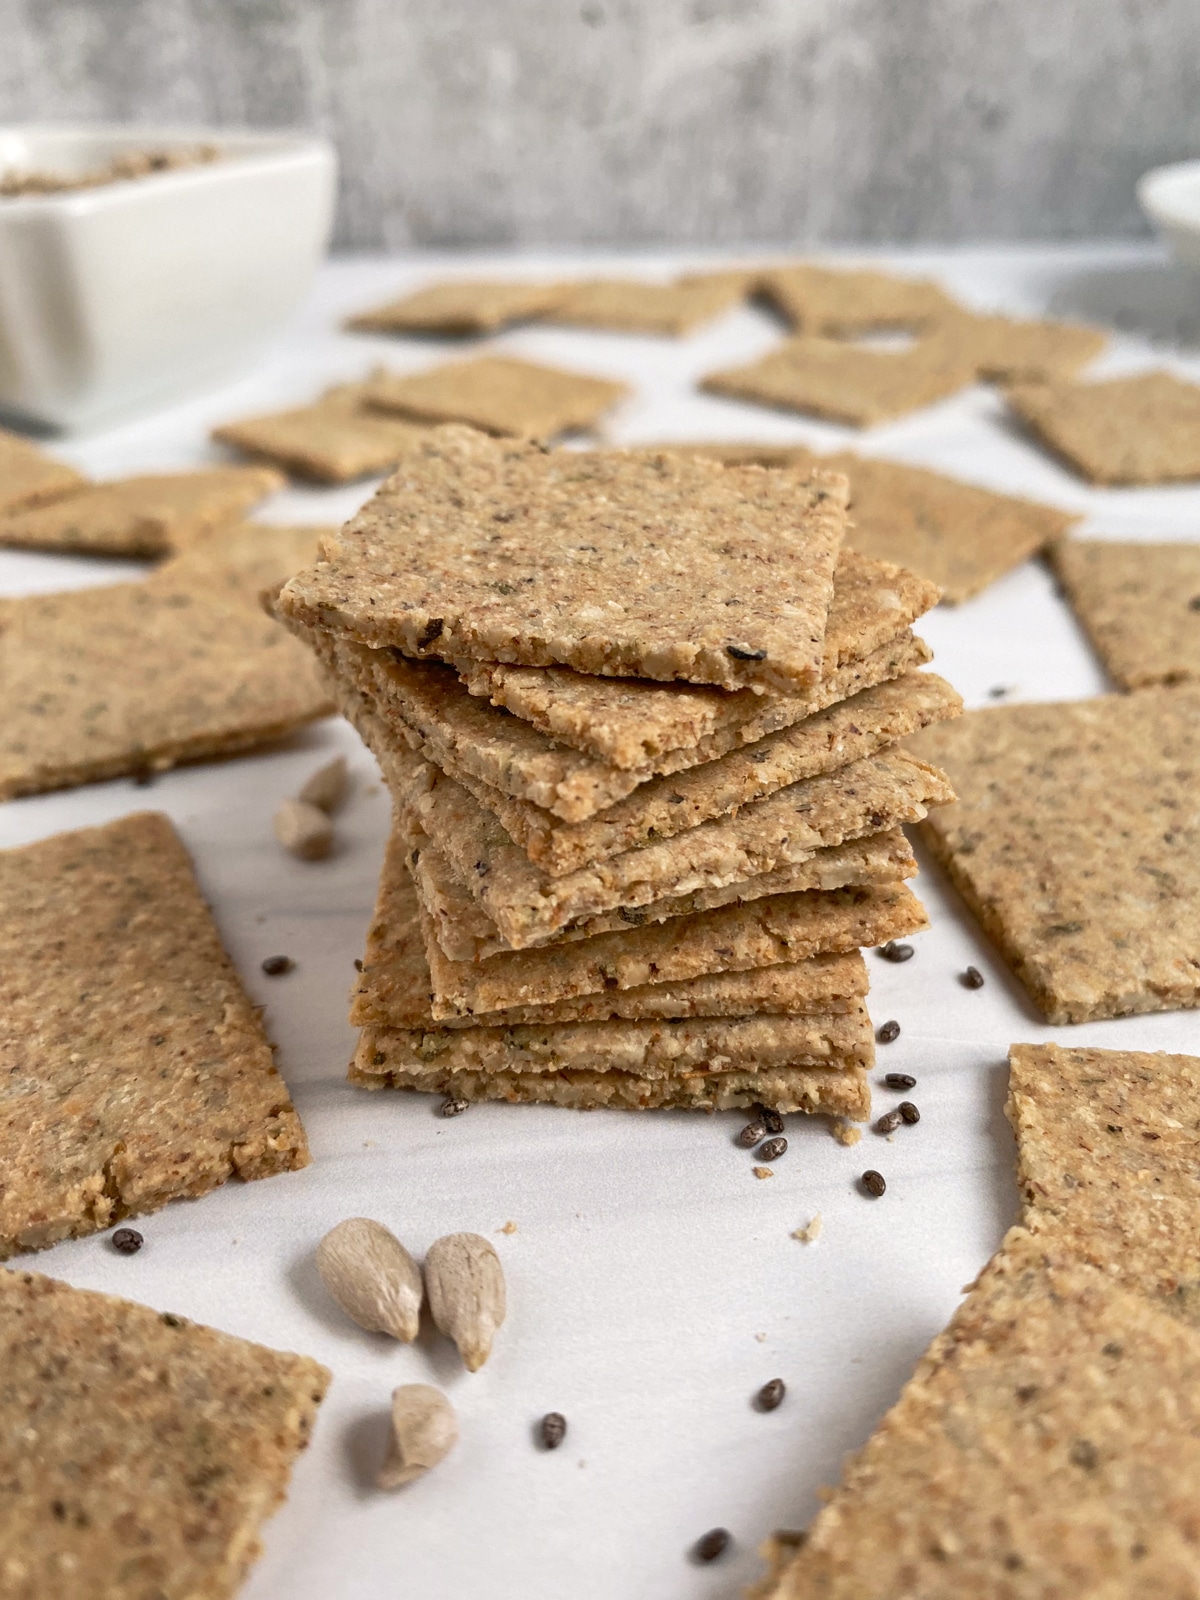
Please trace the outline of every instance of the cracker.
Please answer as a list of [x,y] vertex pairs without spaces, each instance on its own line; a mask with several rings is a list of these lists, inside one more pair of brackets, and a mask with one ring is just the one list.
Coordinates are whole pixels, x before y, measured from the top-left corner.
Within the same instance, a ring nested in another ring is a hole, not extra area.
[[1011,385],[1006,392],[1010,405],[1036,436],[1087,480],[1104,485],[1149,484],[1200,479],[1200,387],[1166,371],[1154,371],[1098,382],[1048,382]]
[[1017,1597],[1193,1595],[1200,1581],[1194,1510],[1200,1487],[1200,1342],[1193,1333],[1087,1267],[1047,1264],[1039,1247],[1015,1229],[946,1329],[933,1343],[899,1398],[867,1443],[846,1465],[841,1486],[828,1499],[772,1594],[777,1600],[862,1600],[864,1596],[919,1596],[924,1600],[958,1600],[965,1595]]
[[211,438],[271,463],[296,476],[324,483],[340,483],[389,470],[426,428],[383,412],[366,404],[367,383],[348,383],[331,388],[310,405],[252,417],[213,428]]
[[565,664],[587,673],[690,679],[732,688],[761,684],[789,690],[807,687],[818,679],[836,556],[844,525],[844,478],[727,468],[679,457],[639,458],[616,452],[546,452],[533,443],[501,443],[462,429],[444,429],[414,449],[366,508],[348,522],[326,559],[285,586],[277,603],[285,619],[351,636],[370,647],[396,646],[408,654],[505,660],[531,665]]
[[758,291],[781,313],[796,332],[845,337],[891,330],[919,331],[940,322],[959,307],[942,289],[931,280],[911,279],[867,269],[827,268],[807,262],[772,269],[758,277]]
[[743,808],[735,817],[715,819],[664,842],[622,853],[553,879],[515,845],[495,817],[460,785],[429,767],[419,781],[424,792],[405,794],[413,757],[398,763],[386,752],[379,753],[394,794],[441,850],[515,951],[530,947],[580,919],[622,907],[636,908],[664,898],[727,885],[812,858],[819,850],[924,817],[927,807],[946,804],[953,792],[941,773],[901,751],[887,752],[792,785]]
[[[705,974],[676,983],[649,984],[638,988],[577,997],[551,1004],[520,1007],[476,1019],[488,1025],[587,1022],[677,1017],[731,1017],[759,1014],[788,1016],[855,1013],[868,987],[862,956],[850,953],[737,973]],[[372,1023],[404,1030],[446,1026],[435,1019],[431,1004],[431,979],[422,930],[420,905],[407,864],[408,840],[398,827],[390,838],[359,978],[352,1001],[351,1022],[357,1025]]]
[[958,340],[971,355],[978,375],[986,379],[1009,382],[1070,379],[1105,348],[1109,339],[1103,330],[1083,324],[1052,320],[1015,318],[1004,315],[959,310],[940,322],[942,333]]
[[1200,1262],[1196,1245],[1196,1218],[1200,1192],[1200,1057],[1086,1048],[1050,1046],[1012,1046],[1007,1112],[1018,1141],[1018,1178],[1025,1205],[1023,1226],[1128,1287],[1153,1297],[1162,1308],[1200,1327]]
[[475,1101],[551,1104],[576,1109],[647,1109],[670,1108],[712,1111],[748,1108],[764,1103],[785,1113],[827,1114],[862,1121],[870,1115],[870,1090],[863,1069],[796,1068],[762,1072],[696,1073],[673,1078],[649,1079],[617,1071],[603,1072],[582,1071],[546,1073],[452,1073],[433,1066],[418,1070],[403,1066],[394,1071],[365,1069],[360,1062],[388,1052],[391,1041],[386,1033],[368,1029],[363,1035],[349,1073],[349,1081],[365,1088],[399,1088]]
[[170,557],[154,570],[149,581],[158,590],[185,583],[241,601],[260,612],[262,593],[277,590],[290,576],[313,563],[325,541],[336,536],[335,525],[279,525],[237,520],[214,529],[179,554]]
[[1089,540],[1064,540],[1051,547],[1051,559],[1071,605],[1114,683],[1128,689],[1200,679],[1200,543],[1147,544]]
[[569,290],[571,285],[485,280],[461,280],[431,284],[413,293],[350,317],[344,325],[350,330],[364,332],[458,336],[492,333],[514,322],[544,316]]
[[924,821],[921,830],[966,901],[1002,951],[1046,1018],[1055,1024],[1200,1005],[1200,687],[1180,686],[1063,704],[1013,705],[969,713],[956,723],[924,731],[913,743],[922,755],[945,765],[960,800]]
[[368,384],[368,400],[374,406],[427,424],[460,423],[493,435],[548,439],[593,428],[602,416],[632,391],[623,383],[532,363],[508,356],[492,355],[441,365],[411,374],[376,374]]
[[[918,866],[902,831],[888,830],[819,851],[805,862],[791,864],[726,885],[663,898],[641,907],[623,907],[574,922],[554,936],[556,941],[586,938],[780,894],[872,884],[892,884],[916,875]],[[406,825],[410,843],[409,860],[420,898],[444,953],[454,960],[479,960],[511,949],[483,907],[456,876],[447,859],[418,827]]]
[[332,1374],[308,1357],[286,1354],[113,1296],[80,1290],[36,1273],[0,1270],[0,1590],[12,1600],[228,1600],[261,1552],[260,1527],[284,1500],[293,1464],[307,1442]]
[[32,442],[0,427],[0,520],[8,513],[35,506],[73,494],[87,485],[88,480],[72,467],[46,454]]
[[234,1175],[258,1178],[308,1165],[307,1142],[255,1010],[242,990],[193,875],[190,858],[165,816],[140,812],[101,827],[61,835],[0,854],[0,967],[5,997],[0,1013],[0,1084],[0,1257],[101,1230],[120,1218],[159,1209],[171,1199],[205,1194]]
[[0,516],[0,545],[79,553],[148,558],[157,558],[181,549],[228,519],[241,514],[285,484],[282,475],[268,468],[228,466],[181,473],[124,478],[87,486],[49,504]]
[[753,282],[753,273],[732,271],[684,275],[667,284],[625,279],[596,279],[573,284],[545,316],[547,322],[639,335],[683,336],[743,301]]
[[45,791],[232,754],[268,743],[334,710],[311,656],[257,605],[257,590],[282,580],[311,547],[318,530],[246,527],[195,548],[144,581],[0,601],[0,681],[6,709],[0,728],[0,799]]
[[519,716],[552,737],[624,770],[667,772],[691,764],[687,752],[696,750],[705,760],[796,722],[836,700],[929,661],[929,650],[907,630],[909,624],[935,604],[939,593],[931,583],[906,570],[843,550],[838,556],[824,642],[821,679],[803,694],[746,691],[724,692],[693,684],[661,685],[633,679],[614,680],[556,668],[532,668],[488,662],[462,663],[459,668],[470,691]]

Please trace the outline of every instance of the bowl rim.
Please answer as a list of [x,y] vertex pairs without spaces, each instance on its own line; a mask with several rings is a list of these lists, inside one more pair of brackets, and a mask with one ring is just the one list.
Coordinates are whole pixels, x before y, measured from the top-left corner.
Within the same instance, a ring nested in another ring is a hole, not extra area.
[[[1161,165],[1149,170],[1138,179],[1136,189],[1138,201],[1151,220],[1161,225],[1187,228],[1200,231],[1200,158]],[[1180,191],[1188,191],[1191,202],[1180,203]]]

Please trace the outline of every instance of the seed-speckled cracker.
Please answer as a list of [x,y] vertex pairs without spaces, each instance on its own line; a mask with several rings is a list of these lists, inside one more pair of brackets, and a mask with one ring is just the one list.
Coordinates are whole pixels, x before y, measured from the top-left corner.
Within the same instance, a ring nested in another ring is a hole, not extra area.
[[1128,689],[1200,679],[1200,543],[1153,544],[1069,539],[1051,546],[1051,559],[1073,608],[1114,683]]
[[906,350],[888,350],[818,337],[794,338],[750,364],[713,373],[702,380],[701,387],[711,393],[860,426],[884,422],[932,404],[960,391],[975,380],[975,365],[963,343],[936,332],[918,339]]
[[1200,1005],[1200,688],[1180,685],[1069,703],[998,707],[969,713],[955,723],[927,730],[912,742],[923,756],[945,766],[959,802],[929,815],[921,830],[987,932],[994,938],[1048,1021],[1062,1023]]
[[230,1600],[260,1553],[259,1529],[285,1498],[292,1467],[307,1443],[331,1374],[316,1361],[264,1347],[166,1313],[29,1272],[3,1270],[0,1277],[0,1591],[13,1600]]
[[485,280],[462,280],[434,283],[401,298],[352,316],[344,326],[358,332],[458,336],[488,334],[517,321],[540,317],[554,307],[571,286],[567,284],[547,284]]
[[1006,391],[1010,405],[1039,438],[1086,479],[1103,485],[1149,484],[1200,479],[1200,387],[1163,370],[1097,382],[1049,382],[1011,385]]
[[1018,1177],[1025,1205],[1023,1226],[1130,1287],[1155,1298],[1162,1309],[1200,1326],[1200,1257],[1195,1236],[1200,1192],[1200,1057],[1058,1046],[1012,1046],[1007,1112],[1018,1141]]
[[193,472],[132,477],[91,485],[49,504],[0,516],[0,545],[105,555],[157,558],[182,548],[234,516],[242,514],[284,484],[283,475],[266,467],[212,467]]
[[755,278],[751,271],[687,274],[667,284],[627,279],[596,279],[573,284],[546,316],[548,322],[633,334],[683,336],[743,301]]
[[958,310],[940,323],[944,335],[957,339],[970,351],[978,375],[986,379],[1010,382],[1071,378],[1106,347],[1108,337],[1103,330],[1082,324],[1050,320],[1013,318],[1005,315]]
[[566,433],[591,429],[606,412],[631,393],[625,384],[580,373],[538,365],[509,356],[492,355],[441,365],[411,374],[378,374],[367,384],[370,404],[428,424],[461,423],[494,435],[552,439]]
[[168,563],[146,581],[0,601],[0,687],[6,710],[0,725],[0,798],[51,790],[233,753],[267,743],[334,709],[311,654],[259,608],[257,591],[281,581],[314,551],[318,530],[240,526]]
[[120,1218],[158,1209],[173,1198],[201,1196],[234,1175],[254,1179],[305,1166],[309,1159],[305,1135],[258,1019],[222,947],[186,851],[167,818],[154,812],[137,814],[0,854],[0,1257],[98,1231]]
[[[866,969],[860,954],[856,952],[733,973],[704,974],[678,982],[653,983],[634,989],[606,991],[547,1004],[520,1007],[474,1019],[489,1025],[603,1021],[677,1017],[730,1017],[754,1015],[841,1015],[858,1011],[867,989]],[[351,1011],[351,1021],[358,1026],[370,1023],[401,1029],[429,1029],[448,1025],[434,1016],[431,1004],[431,980],[418,900],[408,866],[409,842],[402,828],[396,827],[390,839]]]
[[823,648],[822,677],[802,694],[720,692],[698,685],[676,684],[666,689],[648,680],[603,678],[573,671],[480,662],[459,665],[470,691],[530,722],[546,734],[621,769],[667,772],[692,764],[688,751],[707,759],[789,725],[847,695],[928,662],[929,650],[908,632],[908,625],[937,602],[937,587],[907,570],[842,550],[837,562]]
[[[550,1104],[571,1108],[731,1110],[765,1104],[786,1113],[826,1114],[861,1121],[870,1115],[870,1090],[864,1069],[853,1067],[780,1069],[745,1072],[695,1072],[654,1079],[619,1071],[497,1072],[452,1072],[435,1065],[415,1067],[405,1037],[369,1028],[363,1033],[348,1075],[351,1082],[367,1088],[400,1088],[476,1101]],[[395,1067],[388,1069],[395,1051]]]
[[772,269],[758,276],[758,290],[799,333],[845,337],[891,330],[919,330],[934,325],[959,308],[941,287],[929,280],[911,279],[869,269],[829,268],[806,262]]
[[71,466],[48,455],[27,439],[0,427],[0,516],[60,498],[78,491],[87,485],[88,480]]
[[348,522],[323,561],[285,586],[277,603],[280,614],[308,627],[347,633],[362,643],[447,659],[478,658],[536,665],[564,664],[586,673],[687,679],[732,688],[762,684],[790,691],[807,688],[819,678],[837,551],[844,527],[845,480],[838,475],[737,470],[683,457],[640,458],[617,452],[546,452],[533,443],[501,443],[462,429],[444,429],[414,449],[366,508]]
[[425,430],[424,426],[383,412],[366,404],[367,383],[352,383],[336,386],[309,405],[253,417],[219,426],[212,431],[213,439],[268,461],[296,476],[326,483],[341,483],[388,470]]
[[840,1487],[829,1496],[769,1600],[886,1600],[903,1595],[929,1600],[958,1600],[969,1594],[1012,1600],[1086,1595],[1111,1600],[1132,1596],[1191,1597],[1200,1586],[1195,1507],[1200,1488],[1200,1338],[1085,1265],[1047,1264],[1039,1244],[1015,1229],[865,1446],[847,1462]]

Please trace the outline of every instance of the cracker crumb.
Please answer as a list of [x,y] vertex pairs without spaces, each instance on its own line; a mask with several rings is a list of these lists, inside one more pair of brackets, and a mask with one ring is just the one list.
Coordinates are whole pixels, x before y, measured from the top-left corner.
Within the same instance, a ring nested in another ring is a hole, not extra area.
[[503,1234],[510,1235],[517,1233],[518,1227],[515,1221],[509,1220],[496,1231]]
[[832,1125],[831,1131],[834,1137],[843,1145],[852,1146],[858,1143],[863,1135],[861,1127],[844,1120],[837,1120]]
[[790,1237],[806,1244],[814,1242],[821,1234],[823,1227],[823,1221],[821,1213],[816,1213],[807,1224],[792,1231]]
[[765,1343],[768,1336],[766,1332],[760,1332],[755,1334],[755,1341],[761,1343]]
[[753,1174],[759,1180],[770,1178],[774,1176],[773,1168],[765,1166],[756,1166],[752,1168]]

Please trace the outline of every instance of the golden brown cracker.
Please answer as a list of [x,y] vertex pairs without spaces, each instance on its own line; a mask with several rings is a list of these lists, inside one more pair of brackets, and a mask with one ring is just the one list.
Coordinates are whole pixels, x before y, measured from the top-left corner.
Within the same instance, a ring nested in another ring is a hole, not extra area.
[[753,283],[753,273],[733,271],[687,274],[667,283],[621,279],[592,279],[573,284],[546,315],[547,322],[639,335],[684,336],[742,301]]
[[1160,369],[1099,382],[1050,382],[1013,384],[1005,391],[1011,407],[1033,433],[1086,479],[1102,485],[1149,484],[1200,479],[1200,387]]
[[1200,679],[1200,543],[1159,544],[1069,539],[1050,546],[1051,560],[1072,607],[1112,680],[1127,690]]
[[358,332],[456,336],[489,334],[514,322],[541,317],[557,303],[569,289],[570,285],[463,279],[430,284],[414,292],[350,317],[344,326]]
[[428,424],[460,423],[493,435],[553,439],[562,434],[591,429],[605,412],[631,393],[625,384],[501,355],[487,355],[407,374],[378,373],[367,385],[367,398],[374,407]]
[[298,477],[325,483],[341,483],[390,470],[406,449],[426,431],[423,426],[383,412],[366,404],[367,383],[350,383],[333,387],[309,405],[247,418],[213,428],[211,438],[257,458],[263,459]]
[[958,308],[953,300],[938,285],[929,280],[908,278],[870,269],[832,268],[804,262],[773,268],[759,275],[757,289],[785,318],[795,331],[843,338],[890,330],[920,330],[933,325]]
[[0,528],[7,514],[53,501],[79,491],[88,484],[86,477],[64,462],[57,460],[40,449],[33,442],[0,427]]

